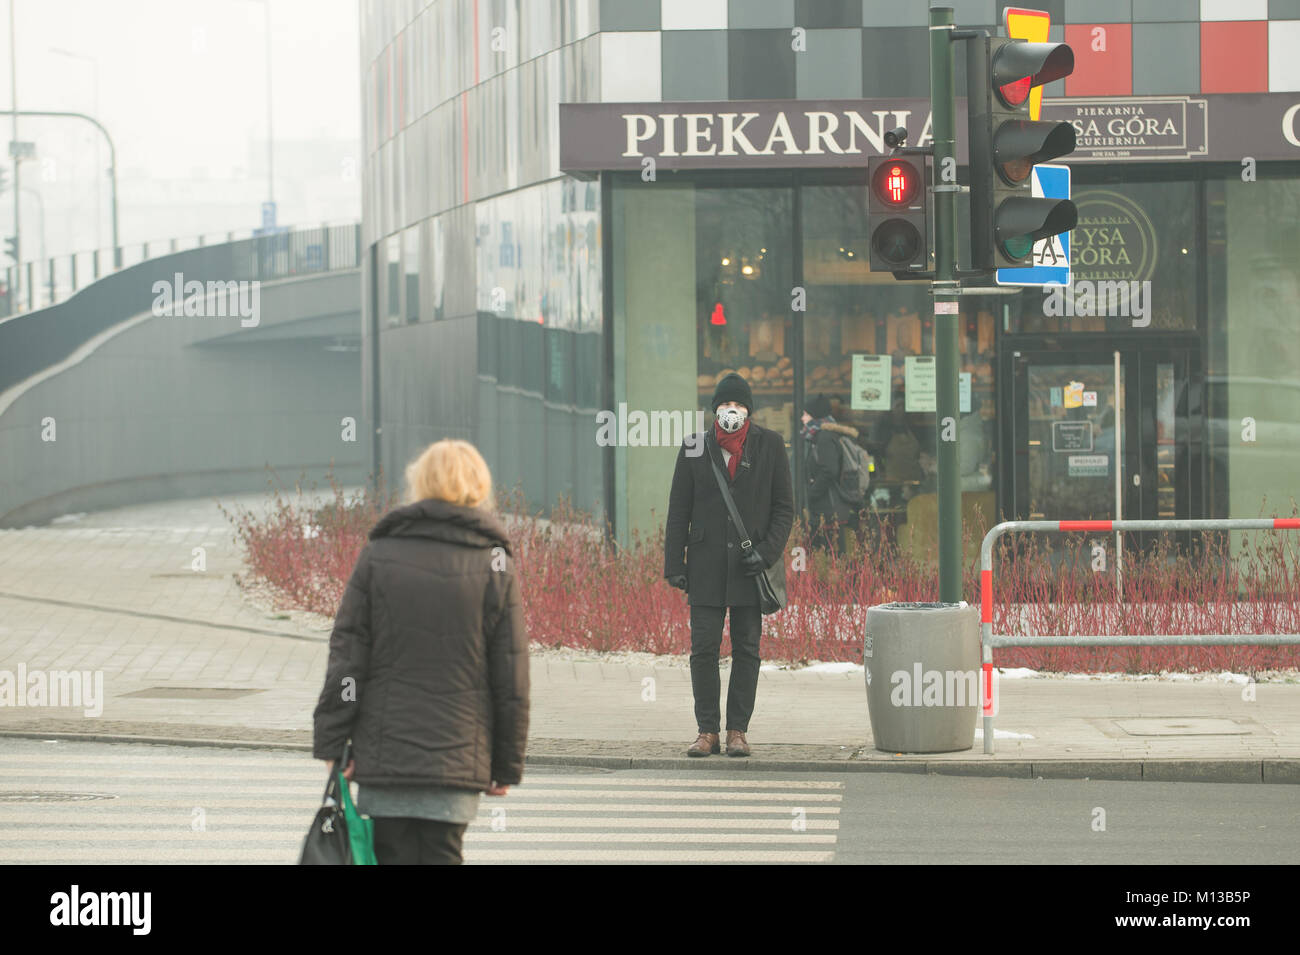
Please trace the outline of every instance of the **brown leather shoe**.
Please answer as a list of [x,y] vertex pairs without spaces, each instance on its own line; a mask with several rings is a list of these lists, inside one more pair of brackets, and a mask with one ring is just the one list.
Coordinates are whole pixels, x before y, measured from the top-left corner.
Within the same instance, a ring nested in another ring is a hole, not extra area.
[[720,753],[719,733],[705,733],[701,732],[693,744],[687,749],[686,754],[691,757],[701,757]]
[[743,732],[736,730],[727,730],[727,755],[734,757],[747,757],[751,755],[750,747]]

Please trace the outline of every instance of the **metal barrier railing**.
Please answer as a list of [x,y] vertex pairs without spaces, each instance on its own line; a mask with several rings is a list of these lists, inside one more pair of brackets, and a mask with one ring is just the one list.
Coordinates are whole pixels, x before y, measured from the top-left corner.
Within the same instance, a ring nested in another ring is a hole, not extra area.
[[112,249],[86,250],[29,260],[0,269],[0,319],[37,311],[60,304],[95,282],[157,258],[201,248],[231,247],[242,273],[231,278],[269,279],[359,266],[361,258],[359,223],[338,224],[285,228],[274,233],[260,234],[254,229],[139,242]]
[[1210,531],[1300,529],[1300,518],[1266,519],[1132,520],[1007,521],[997,524],[987,532],[982,543],[980,573],[982,693],[984,754],[994,754],[994,696],[992,651],[995,647],[1188,645],[1192,646],[1300,644],[1300,634],[1187,634],[1165,635],[1070,635],[994,636],[993,631],[993,601],[992,558],[994,541],[1006,532]]

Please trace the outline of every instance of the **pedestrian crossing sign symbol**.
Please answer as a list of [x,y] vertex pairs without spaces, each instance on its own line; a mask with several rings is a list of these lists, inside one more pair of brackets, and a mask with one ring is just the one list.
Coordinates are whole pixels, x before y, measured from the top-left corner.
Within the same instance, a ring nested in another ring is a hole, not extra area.
[[[1031,257],[1032,266],[1017,268],[998,268],[994,279],[998,285],[1025,286],[1071,285],[1070,256],[1070,236],[1068,232],[1035,241]],[[1042,164],[1033,167],[1031,180],[1032,196],[1038,198],[1071,199],[1071,185],[1070,168],[1064,165]]]

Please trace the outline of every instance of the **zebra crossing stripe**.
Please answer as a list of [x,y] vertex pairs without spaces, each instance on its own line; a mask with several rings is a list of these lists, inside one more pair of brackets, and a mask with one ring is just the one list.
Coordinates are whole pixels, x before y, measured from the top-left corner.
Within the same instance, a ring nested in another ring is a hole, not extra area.
[[[523,832],[511,827],[499,832],[471,827],[465,834],[466,843],[485,844],[521,842],[544,843],[722,843],[734,845],[739,841],[746,843],[797,843],[832,844],[837,840],[834,834],[796,832],[791,829],[790,820],[785,819],[785,833],[643,832]],[[259,837],[268,841],[268,850],[301,843],[306,829],[298,825],[273,829],[228,830],[216,828],[195,832],[179,827],[170,833],[154,830],[72,830],[48,828],[33,837],[23,837],[23,846],[28,849],[46,845],[90,841],[97,845],[105,843],[130,843],[137,848],[170,849],[182,854],[195,847],[211,848],[212,844],[237,838]]]
[[[512,829],[727,829],[744,830],[767,829],[785,830],[790,828],[791,817],[734,819],[685,817],[677,818],[649,817],[605,818],[523,815],[510,812],[506,817],[507,828]],[[99,804],[95,804],[95,821],[73,821],[87,816],[86,809],[56,819],[49,811],[0,812],[0,821],[12,833],[51,831],[52,826],[70,834],[78,832],[98,833],[104,829],[103,815],[99,813]],[[205,812],[206,832],[211,833],[239,832],[258,833],[281,829],[302,829],[304,813],[277,811],[273,814]],[[190,831],[190,810],[172,810],[174,824],[165,826],[160,812],[134,809],[116,814],[109,823],[124,830],[143,831],[171,831],[183,835]],[[807,830],[839,830],[839,821],[834,819],[811,818],[803,823]],[[483,812],[470,824],[469,833],[490,825],[492,817]]]
[[[516,786],[520,789],[550,788],[556,785],[630,787],[647,785],[698,788],[715,788],[842,790],[843,782],[819,780],[745,779],[703,776],[690,778],[612,777],[607,776],[573,777],[547,773],[526,774],[523,782]],[[226,778],[241,768],[264,772],[271,762],[201,762],[177,761],[163,764],[113,758],[93,761],[130,769],[130,778],[165,779]],[[97,774],[99,770],[82,770],[64,767],[46,768],[50,757],[0,756],[0,769],[6,776],[21,775],[29,768],[20,764],[29,763],[41,769],[25,774],[43,777],[77,777]],[[301,767],[278,766],[267,778],[313,780],[324,779],[324,766],[319,760]],[[163,766],[174,768],[175,772],[146,771]],[[77,759],[76,764],[92,761]]]
[[[720,803],[648,803],[550,802],[506,798],[488,805],[512,811],[581,811],[604,814],[628,812],[653,813],[738,813],[757,814],[781,812],[782,806]],[[138,793],[132,802],[99,801],[53,804],[48,807],[49,812],[69,811],[84,815],[92,811],[97,815],[146,807],[154,809],[189,812],[194,808],[247,810],[250,802],[248,797],[214,796],[204,793],[159,800],[141,800]],[[317,807],[320,793],[304,793],[300,799],[270,798],[257,800],[257,809],[285,809],[312,812]],[[808,813],[839,813],[838,805],[803,805],[798,796],[790,796],[786,805],[800,806]],[[0,824],[7,816],[4,805],[0,804]]]
[[768,850],[751,850],[735,849],[727,851],[710,850],[592,849],[488,849],[476,848],[472,854],[466,854],[466,862],[640,862],[701,863],[793,863],[830,862],[834,852],[826,851]]
[[[518,795],[525,798],[576,797],[598,799],[638,798],[644,800],[660,800],[673,805],[657,807],[661,809],[693,806],[698,803],[765,802],[808,804],[837,803],[843,799],[839,794],[803,793],[755,793],[636,790],[623,792],[615,791],[555,790],[549,793],[521,791]],[[174,804],[177,799],[189,799],[201,803],[206,799],[243,793],[248,797],[301,795],[305,799],[313,798],[320,787],[243,785],[237,780],[218,787],[170,787],[167,796],[169,803]],[[158,795],[158,787],[145,784],[114,784],[108,790],[121,798],[148,797]],[[40,792],[49,790],[50,786],[34,783],[15,785],[5,781],[10,792]],[[502,805],[519,805],[507,796]]]
[[[51,750],[0,755],[0,788],[10,793],[65,792],[105,793],[113,798],[75,801],[0,800],[0,863],[133,863],[294,864],[325,779],[320,762],[296,755],[252,753],[201,759],[151,755],[138,759],[98,753],[82,755]],[[755,778],[685,774],[668,777],[606,773],[571,775],[544,768],[530,775],[504,799],[484,798],[465,835],[465,856],[468,863],[810,863],[831,861],[838,836],[844,782],[823,779]],[[192,829],[196,809],[202,809],[203,829]]]

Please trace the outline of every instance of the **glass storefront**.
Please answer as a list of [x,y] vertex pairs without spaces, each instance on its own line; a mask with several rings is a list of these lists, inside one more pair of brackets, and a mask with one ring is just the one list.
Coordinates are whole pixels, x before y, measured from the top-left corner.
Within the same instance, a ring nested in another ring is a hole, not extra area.
[[[702,409],[706,425],[715,382],[733,370],[748,379],[755,396],[755,421],[785,437],[801,508],[807,471],[799,428],[806,402],[824,394],[837,420],[857,428],[859,442],[877,461],[869,516],[898,528],[900,539],[921,551],[933,546],[929,529],[937,518],[932,309],[928,288],[869,271],[864,190],[860,172],[823,174],[674,177],[667,183],[644,183],[637,177],[612,177],[612,264],[615,405],[645,412],[686,408]],[[995,350],[996,318],[991,308],[963,302],[961,460],[964,505],[991,523],[996,513]],[[615,450],[616,526],[646,530],[662,517],[677,446],[666,440],[654,447],[622,447]]]
[[[1002,505],[1007,512],[1023,518],[1143,518],[1249,517],[1292,513],[1300,486],[1300,341],[1293,318],[1300,306],[1300,186],[1293,172],[1277,166],[1256,181],[1243,182],[1238,168],[1201,167],[1089,170],[1075,177],[1081,224],[1072,234],[1076,252],[1073,293],[1065,302],[1032,290],[1007,303],[1001,361],[1005,373],[1002,432],[1018,463],[1006,472]],[[1096,315],[1104,303],[1112,312]]]
[[602,462],[593,423],[602,401],[603,338],[601,334],[600,184],[560,179],[477,203],[475,207],[478,381],[478,443],[500,487],[521,489],[530,506],[544,509],[563,497],[585,512],[603,511]]
[[[1035,289],[1013,295],[962,300],[960,461],[964,516],[968,519],[1177,518],[1290,513],[1300,471],[1300,339],[1291,320],[1300,305],[1300,180],[1285,177],[1246,184],[1215,176],[1212,168],[1133,167],[1076,173],[1080,226],[1074,231],[1074,285],[1069,297]],[[864,189],[857,172],[674,175],[668,184],[613,175],[614,401],[647,410],[707,406],[717,379],[733,370],[747,377],[755,393],[757,422],[785,436],[798,490],[806,477],[798,421],[808,399],[825,394],[838,421],[853,425],[876,464],[869,514],[896,526],[900,543],[926,553],[937,521],[931,303],[926,286],[870,273],[866,252]],[[622,448],[615,453],[620,527],[650,528],[662,516],[675,448]]]
[[1206,382],[1208,399],[1205,426],[1209,448],[1208,478],[1215,510],[1241,517],[1290,513],[1300,495],[1300,279],[1300,178],[1264,177],[1250,183],[1231,173],[1207,183],[1209,267],[1207,274],[1210,309],[1219,319],[1211,324]]
[[707,411],[716,382],[729,373],[736,372],[748,381],[755,397],[754,422],[781,433],[789,444],[796,418],[794,399],[794,314],[791,305],[794,285],[795,259],[792,187],[746,188],[695,188],[696,253],[695,257],[697,354],[697,395],[699,407]]

